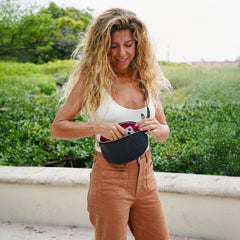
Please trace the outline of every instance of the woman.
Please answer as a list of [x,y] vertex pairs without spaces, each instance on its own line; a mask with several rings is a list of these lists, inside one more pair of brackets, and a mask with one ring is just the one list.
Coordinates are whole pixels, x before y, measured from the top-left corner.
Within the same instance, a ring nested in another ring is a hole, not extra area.
[[[66,95],[70,93],[66,102],[59,110],[52,125],[51,131],[53,138],[73,139],[86,137],[94,135],[96,140],[94,161],[92,170],[88,195],[88,208],[90,220],[95,228],[95,240],[119,240],[126,239],[128,224],[136,240],[164,240],[169,239],[167,227],[155,180],[149,147],[144,153],[136,159],[128,163],[118,165],[110,163],[104,158],[99,145],[101,137],[110,140],[115,140],[121,138],[127,134],[124,128],[120,126],[118,122],[131,121],[136,122],[136,127],[147,134],[155,137],[156,141],[164,141],[168,138],[169,130],[160,101],[159,93],[160,87],[168,87],[169,83],[163,76],[153,54],[145,25],[132,12],[121,9],[110,9],[101,14],[93,23],[90,28],[83,44],[76,49],[75,54],[79,54],[81,48],[81,58],[79,64],[70,78],[66,87]],[[84,107],[87,111],[92,121],[81,123],[72,122]],[[149,108],[150,116],[146,118],[146,104]],[[144,92],[147,92],[149,97],[146,99]]]

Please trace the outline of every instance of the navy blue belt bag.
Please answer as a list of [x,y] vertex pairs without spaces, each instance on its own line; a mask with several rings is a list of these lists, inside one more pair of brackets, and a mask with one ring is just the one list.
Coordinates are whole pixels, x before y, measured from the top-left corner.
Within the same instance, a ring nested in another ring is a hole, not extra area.
[[[109,162],[113,164],[123,164],[137,159],[138,158],[146,151],[149,144],[148,135],[143,131],[141,131],[137,130],[137,132],[131,133],[128,135],[116,140],[112,141],[101,141],[101,139],[99,143],[101,150],[101,151],[105,159]],[[135,122],[126,122],[122,123],[118,123],[123,127],[131,123],[135,125]],[[147,118],[151,117],[150,116],[150,111],[148,105],[147,107]],[[147,103],[147,94],[145,90],[145,97]]]
[[135,133],[134,133],[113,141],[101,142],[99,143],[101,150],[102,153],[105,159],[109,162],[113,164],[122,164],[127,163],[136,159],[140,157],[146,150],[148,146],[148,137],[143,131],[139,131]]

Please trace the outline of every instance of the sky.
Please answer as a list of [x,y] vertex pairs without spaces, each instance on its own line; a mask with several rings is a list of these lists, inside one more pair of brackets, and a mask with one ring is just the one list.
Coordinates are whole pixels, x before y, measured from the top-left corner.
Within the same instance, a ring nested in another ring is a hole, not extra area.
[[[224,61],[226,60],[233,61],[240,56],[240,0],[51,0],[56,3],[59,7],[73,7],[82,10],[88,8],[94,9],[93,16],[95,17],[100,14],[105,10],[114,7],[118,7],[133,11],[137,14],[137,16],[146,24],[156,56],[159,60],[176,62],[207,61]],[[48,6],[50,0],[37,0],[37,4],[43,6]],[[35,2],[32,0],[18,0],[21,4],[25,5]]]

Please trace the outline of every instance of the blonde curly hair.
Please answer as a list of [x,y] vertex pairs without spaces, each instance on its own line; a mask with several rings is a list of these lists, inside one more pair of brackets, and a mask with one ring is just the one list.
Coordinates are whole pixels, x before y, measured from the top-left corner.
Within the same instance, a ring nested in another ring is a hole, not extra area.
[[80,55],[80,60],[72,75],[70,77],[65,89],[65,97],[69,94],[78,81],[85,81],[85,99],[84,104],[88,113],[92,116],[95,116],[96,111],[100,104],[101,104],[103,88],[110,92],[113,90],[113,81],[116,77],[111,64],[109,56],[111,45],[111,34],[116,31],[129,29],[136,43],[136,52],[134,60],[130,65],[133,81],[137,81],[143,85],[156,104],[159,100],[159,94],[160,88],[168,88],[170,85],[167,79],[163,76],[158,63],[155,58],[147,32],[146,26],[137,17],[135,13],[123,9],[115,8],[106,11],[99,15],[91,25],[84,40],[79,44],[73,54],[75,56]]

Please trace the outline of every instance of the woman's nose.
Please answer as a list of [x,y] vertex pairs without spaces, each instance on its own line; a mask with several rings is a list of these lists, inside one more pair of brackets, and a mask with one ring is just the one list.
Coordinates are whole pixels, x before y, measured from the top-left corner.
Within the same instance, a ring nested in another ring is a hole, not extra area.
[[125,51],[124,47],[120,47],[119,50],[118,54],[119,54],[120,57],[125,55]]

